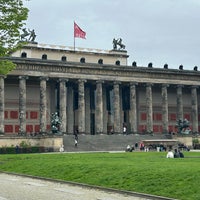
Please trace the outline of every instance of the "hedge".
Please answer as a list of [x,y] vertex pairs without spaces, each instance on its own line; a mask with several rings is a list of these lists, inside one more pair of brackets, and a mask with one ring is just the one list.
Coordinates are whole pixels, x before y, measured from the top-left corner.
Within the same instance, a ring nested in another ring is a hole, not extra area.
[[53,148],[49,148],[41,146],[39,147],[34,146],[32,147],[1,147],[0,150],[0,154],[11,154],[26,153],[40,153],[49,152],[53,152],[54,150]]

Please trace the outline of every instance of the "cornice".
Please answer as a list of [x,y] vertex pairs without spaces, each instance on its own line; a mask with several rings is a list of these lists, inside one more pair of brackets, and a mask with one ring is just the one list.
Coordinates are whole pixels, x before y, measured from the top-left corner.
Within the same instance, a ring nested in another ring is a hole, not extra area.
[[17,64],[16,69],[12,71],[9,75],[14,75],[41,76],[45,75],[49,77],[60,78],[72,78],[77,79],[81,78],[93,80],[107,80],[111,81],[134,82],[160,83],[173,84],[199,85],[200,85],[200,72],[197,71],[187,70],[163,69],[159,68],[136,67],[128,66],[105,65],[82,63],[55,61],[42,61],[38,59],[26,59],[12,58],[12,61]]

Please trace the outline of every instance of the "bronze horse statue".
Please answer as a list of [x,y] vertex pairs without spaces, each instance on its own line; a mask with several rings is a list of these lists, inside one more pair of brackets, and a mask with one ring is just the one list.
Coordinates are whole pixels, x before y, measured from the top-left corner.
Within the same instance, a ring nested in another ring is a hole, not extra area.
[[[122,39],[121,38],[115,39],[114,37],[113,42],[113,49],[116,50],[117,50],[125,49],[125,45],[122,43]],[[118,49],[117,48],[117,44],[119,47]]]
[[36,35],[34,29],[32,30],[28,30],[28,32],[26,28],[23,28],[22,31],[23,32],[20,37],[21,41],[29,41],[34,42],[36,37]]

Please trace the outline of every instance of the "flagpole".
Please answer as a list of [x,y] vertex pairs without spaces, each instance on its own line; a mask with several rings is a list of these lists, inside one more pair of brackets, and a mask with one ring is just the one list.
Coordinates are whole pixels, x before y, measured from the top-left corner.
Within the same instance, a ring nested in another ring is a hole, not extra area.
[[74,53],[75,51],[75,36],[74,38]]
[[75,51],[75,20],[74,22],[74,53]]

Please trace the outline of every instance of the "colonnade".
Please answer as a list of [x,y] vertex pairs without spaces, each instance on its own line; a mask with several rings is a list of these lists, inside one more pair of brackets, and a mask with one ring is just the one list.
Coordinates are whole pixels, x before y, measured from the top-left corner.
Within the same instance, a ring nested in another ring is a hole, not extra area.
[[[66,83],[71,81],[69,79],[61,78],[58,79],[59,85],[59,114],[61,121],[60,131],[64,133],[74,133],[74,112],[73,108],[74,100],[73,98],[66,98],[69,96],[73,96],[73,87],[66,87]],[[97,134],[106,133],[109,122],[108,112],[105,105],[107,101],[104,89],[104,85],[105,81],[99,79],[95,84],[96,88],[95,105],[95,133]],[[79,133],[86,133],[89,128],[88,122],[90,124],[91,117],[89,112],[90,106],[87,101],[90,95],[85,85],[88,81],[81,79],[77,81],[78,89],[78,127]],[[112,121],[113,129],[113,133],[121,133],[123,128],[123,121],[121,116],[122,108],[122,96],[120,90],[122,83],[117,81],[114,81],[112,86],[113,90],[113,123]],[[137,103],[137,89],[138,83],[131,82],[129,83],[130,97],[129,96],[130,104],[129,115],[130,133],[138,133],[138,112],[139,112]],[[26,82],[29,78],[26,76],[19,76],[19,122],[20,132],[26,132]],[[45,133],[47,125],[46,117],[47,115],[47,85],[48,77],[40,77],[40,123],[40,132]],[[146,129],[148,133],[153,133],[153,110],[152,91],[153,83],[145,83],[146,93]],[[169,128],[168,109],[168,90],[169,84],[161,84],[162,121],[163,133],[167,133]],[[191,86],[191,112],[193,132],[198,132],[198,109],[197,86]],[[4,120],[5,102],[4,98],[5,94],[4,85],[4,79],[7,77],[1,76],[0,79],[0,133],[4,133]],[[183,85],[176,85],[177,91],[176,95],[177,119],[183,119],[183,97],[182,91]]]

